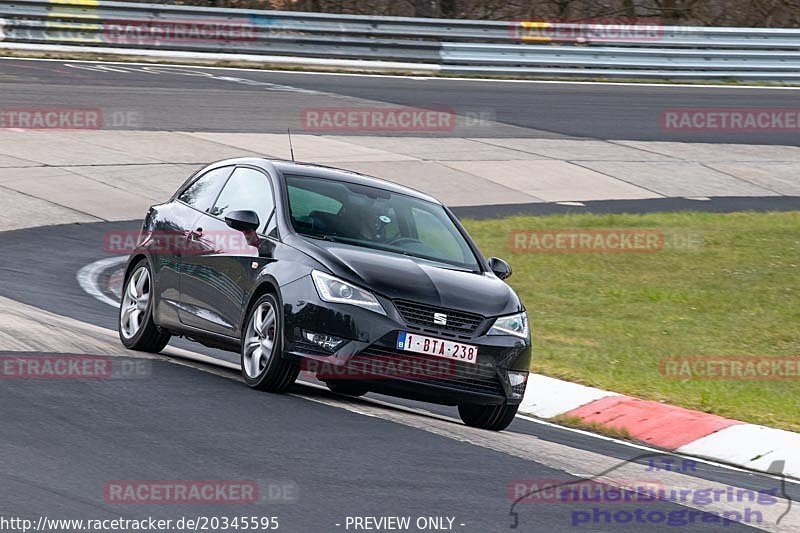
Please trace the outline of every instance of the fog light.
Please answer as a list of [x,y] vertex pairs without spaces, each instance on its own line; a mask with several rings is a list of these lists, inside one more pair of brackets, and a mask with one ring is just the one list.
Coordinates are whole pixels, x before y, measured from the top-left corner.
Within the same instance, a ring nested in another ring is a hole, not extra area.
[[328,352],[333,352],[346,342],[346,340],[330,335],[307,331],[303,331],[303,335],[306,340]]
[[511,398],[522,398],[524,394],[528,377],[528,372],[512,371],[507,371],[509,383],[511,387]]

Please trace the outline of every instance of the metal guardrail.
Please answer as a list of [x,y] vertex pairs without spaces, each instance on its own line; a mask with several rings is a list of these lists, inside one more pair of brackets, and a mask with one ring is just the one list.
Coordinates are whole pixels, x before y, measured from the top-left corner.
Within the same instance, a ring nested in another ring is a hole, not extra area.
[[314,59],[325,60],[328,67],[354,60],[399,62],[412,68],[452,74],[521,76],[529,75],[607,77],[729,79],[800,81],[800,30],[661,26],[647,21],[638,26],[401,18],[213,8],[89,0],[0,0],[0,42],[40,45],[75,45],[126,50],[210,54],[264,56],[264,60],[303,58],[305,64]]

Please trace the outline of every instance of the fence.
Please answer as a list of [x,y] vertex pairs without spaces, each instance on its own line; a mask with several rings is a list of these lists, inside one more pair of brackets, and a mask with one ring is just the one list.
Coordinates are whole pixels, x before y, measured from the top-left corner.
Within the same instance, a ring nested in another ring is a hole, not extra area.
[[667,26],[645,20],[629,24],[562,24],[545,22],[453,20],[363,16],[212,8],[89,0],[0,0],[0,47],[33,47],[71,50],[74,46],[95,47],[96,51],[205,57],[258,60],[281,63],[318,64],[335,67],[374,66],[460,75],[704,79],[795,81],[800,79],[800,29],[711,28]]

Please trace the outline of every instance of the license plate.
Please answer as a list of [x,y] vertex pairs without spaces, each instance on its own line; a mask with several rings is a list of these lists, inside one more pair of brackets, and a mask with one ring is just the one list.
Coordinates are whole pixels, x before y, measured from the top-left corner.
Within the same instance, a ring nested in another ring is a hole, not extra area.
[[400,332],[397,341],[397,349],[430,355],[475,364],[477,363],[477,358],[478,350],[476,346],[440,339],[404,332]]

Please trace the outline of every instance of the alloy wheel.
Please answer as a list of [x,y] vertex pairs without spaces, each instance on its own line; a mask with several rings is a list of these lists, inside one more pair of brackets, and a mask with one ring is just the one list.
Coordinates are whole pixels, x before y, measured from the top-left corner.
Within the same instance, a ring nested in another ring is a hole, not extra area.
[[122,312],[120,314],[120,329],[125,338],[131,338],[137,334],[144,323],[147,309],[150,299],[150,277],[148,269],[143,266],[135,270],[130,277],[126,288],[123,294]]
[[268,302],[262,302],[252,314],[246,333],[243,360],[243,367],[248,377],[252,379],[258,378],[267,366],[273,353],[276,333],[276,319],[274,307]]

